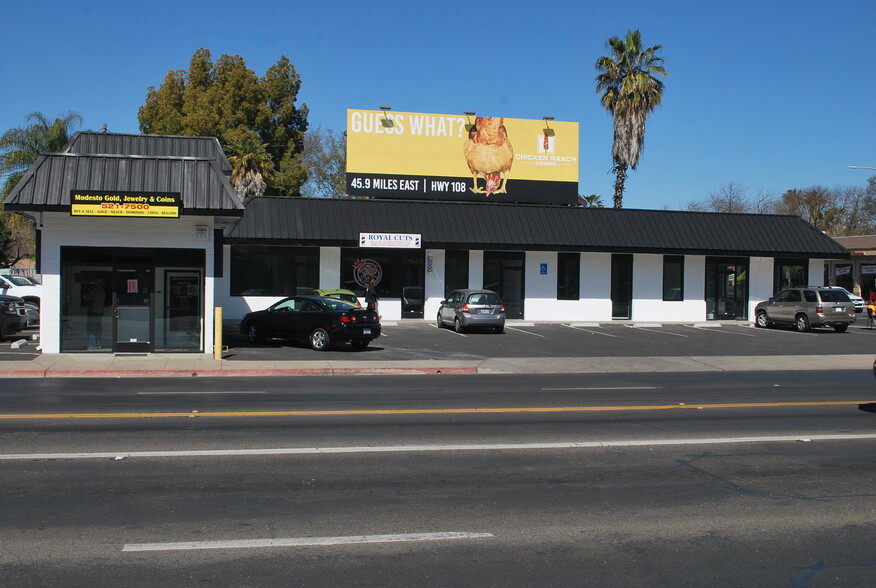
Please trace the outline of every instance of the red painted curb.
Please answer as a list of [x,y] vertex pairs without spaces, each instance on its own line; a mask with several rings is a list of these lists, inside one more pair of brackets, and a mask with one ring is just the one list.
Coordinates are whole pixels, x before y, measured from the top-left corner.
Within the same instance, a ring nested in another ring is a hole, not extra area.
[[465,374],[478,374],[478,369],[474,367],[463,368],[459,367],[412,367],[408,368],[325,368],[303,369],[272,369],[182,370],[88,370],[0,372],[0,378],[99,378],[168,377],[231,377],[254,376],[266,377],[273,376],[371,375],[419,375],[442,374],[452,375]]

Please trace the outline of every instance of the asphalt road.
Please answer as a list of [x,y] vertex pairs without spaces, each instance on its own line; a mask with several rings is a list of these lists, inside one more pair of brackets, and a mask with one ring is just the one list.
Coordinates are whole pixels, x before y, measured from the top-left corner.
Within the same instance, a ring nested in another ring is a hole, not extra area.
[[234,586],[534,586],[863,586],[876,584],[876,509],[876,393],[871,372],[853,372],[535,376],[322,377],[171,380],[33,380],[0,389],[0,575],[9,586],[223,585]]

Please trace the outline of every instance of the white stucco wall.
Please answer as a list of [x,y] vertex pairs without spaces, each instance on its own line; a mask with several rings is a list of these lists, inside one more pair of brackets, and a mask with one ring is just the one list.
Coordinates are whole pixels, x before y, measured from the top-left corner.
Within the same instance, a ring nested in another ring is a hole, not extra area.
[[[183,216],[173,219],[75,217],[67,213],[43,213],[40,260],[43,288],[40,312],[41,316],[40,339],[43,353],[60,353],[61,301],[60,267],[62,246],[112,248],[160,248],[203,249],[205,253],[205,278],[203,302],[204,330],[204,352],[212,354],[213,330],[213,313],[215,289],[213,273],[213,219],[209,217]],[[207,226],[207,240],[196,240],[196,226]]]
[[664,256],[660,254],[635,254],[633,264],[633,293],[632,320],[643,322],[692,322],[705,320],[706,308],[704,297],[705,269],[705,256],[685,256],[684,261],[684,301],[663,301],[663,264]]

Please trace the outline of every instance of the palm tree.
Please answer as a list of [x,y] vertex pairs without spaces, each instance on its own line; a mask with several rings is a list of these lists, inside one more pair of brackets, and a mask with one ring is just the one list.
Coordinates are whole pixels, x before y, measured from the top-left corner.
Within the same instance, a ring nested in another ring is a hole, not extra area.
[[267,185],[265,180],[274,170],[273,160],[267,150],[267,145],[260,142],[258,136],[253,132],[243,128],[239,128],[229,133],[228,148],[230,152],[229,161],[233,168],[231,180],[238,196],[243,199],[248,195],[263,195]]
[[578,200],[579,205],[583,207],[598,208],[603,208],[604,205],[600,196],[595,194],[592,194],[588,196],[583,196],[579,195]]
[[612,150],[613,165],[612,170],[616,175],[614,201],[614,208],[621,208],[627,168],[636,169],[644,145],[645,119],[661,102],[664,84],[654,74],[666,77],[666,71],[662,64],[664,60],[656,54],[663,48],[660,44],[644,50],[642,45],[640,32],[636,30],[627,33],[626,38],[613,37],[606,41],[612,55],[600,57],[594,65],[599,74],[596,78],[597,93],[602,93],[601,104],[614,116],[614,138]]
[[29,124],[24,127],[9,129],[0,136],[0,203],[0,265],[13,265],[34,251],[35,234],[32,221],[20,215],[2,212],[2,202],[18,183],[32,164],[36,161],[40,154],[46,152],[60,152],[65,148],[75,127],[81,124],[83,119],[78,113],[70,112],[52,121],[39,111],[28,115],[25,119]]
[[82,123],[82,117],[78,113],[70,112],[51,121],[43,113],[35,112],[25,117],[29,125],[8,130],[0,137],[0,177],[3,181],[0,202],[12,190],[30,166],[42,152],[58,152],[64,149],[68,142],[74,128]]

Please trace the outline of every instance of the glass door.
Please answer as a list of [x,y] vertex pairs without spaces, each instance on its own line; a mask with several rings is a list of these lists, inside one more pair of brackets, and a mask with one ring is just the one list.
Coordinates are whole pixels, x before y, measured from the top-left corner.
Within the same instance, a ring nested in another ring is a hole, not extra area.
[[747,281],[748,267],[748,259],[728,259],[706,258],[706,281],[705,288],[708,320],[726,320],[747,319],[748,313],[748,285]]
[[153,271],[151,266],[141,265],[123,265],[117,267],[115,272],[114,339],[113,352],[148,352],[152,350],[153,335],[152,330],[153,325],[152,316]]
[[513,319],[522,319],[524,315],[524,253],[508,252],[484,252],[484,288],[498,293],[506,307],[506,318]]

